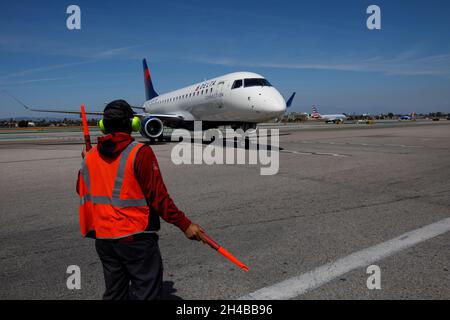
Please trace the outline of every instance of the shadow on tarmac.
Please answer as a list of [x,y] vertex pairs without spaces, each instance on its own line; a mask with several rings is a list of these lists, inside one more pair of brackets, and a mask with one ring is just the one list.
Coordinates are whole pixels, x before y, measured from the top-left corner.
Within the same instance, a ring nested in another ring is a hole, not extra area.
[[174,282],[172,281],[164,281],[163,283],[163,287],[162,300],[183,300],[182,298],[174,294],[178,291],[177,290],[175,287],[174,289]]

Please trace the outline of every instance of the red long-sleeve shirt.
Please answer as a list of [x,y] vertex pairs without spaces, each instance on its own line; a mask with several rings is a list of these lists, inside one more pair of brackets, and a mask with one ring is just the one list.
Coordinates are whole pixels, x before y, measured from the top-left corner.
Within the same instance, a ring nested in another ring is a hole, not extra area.
[[175,225],[184,231],[188,228],[191,222],[182,211],[178,209],[168,193],[162,177],[156,157],[150,146],[146,145],[141,148],[136,156],[134,169],[135,171],[135,175],[148,202],[151,208],[150,212],[155,211],[167,222]]
[[[136,156],[134,166],[135,176],[144,194],[150,209],[150,215],[157,213],[161,218],[167,222],[175,225],[184,232],[189,226],[191,222],[182,211],[178,209],[169,195],[161,174],[156,156],[150,146],[144,145],[138,152]],[[134,140],[129,134],[123,133],[115,133],[98,138],[98,142],[97,147],[100,153],[105,156],[114,158],[118,157],[125,148]],[[159,228],[159,222],[158,220],[156,228]],[[150,218],[150,223],[155,221]],[[78,191],[78,181],[77,183],[77,193]],[[153,225],[151,229],[154,230]]]

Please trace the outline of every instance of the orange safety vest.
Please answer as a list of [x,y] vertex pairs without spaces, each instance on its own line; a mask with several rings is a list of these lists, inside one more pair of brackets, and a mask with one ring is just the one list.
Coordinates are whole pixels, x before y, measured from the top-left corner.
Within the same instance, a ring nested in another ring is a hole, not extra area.
[[78,186],[80,198],[79,217],[82,236],[94,237],[100,239],[117,239],[140,233],[146,232],[150,210],[140,186],[134,174],[134,161],[137,153],[143,145],[132,141],[124,150],[120,156],[115,159],[102,157],[96,147],[90,150],[82,163]]

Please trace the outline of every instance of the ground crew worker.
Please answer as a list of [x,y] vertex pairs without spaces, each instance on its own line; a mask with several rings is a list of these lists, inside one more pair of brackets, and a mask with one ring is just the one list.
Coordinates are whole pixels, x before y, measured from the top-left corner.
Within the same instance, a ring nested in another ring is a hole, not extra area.
[[159,217],[181,229],[189,239],[200,240],[203,229],[198,225],[192,223],[176,206],[167,191],[161,175],[156,157],[150,146],[136,142],[132,137],[132,120],[135,114],[129,104],[123,100],[114,100],[104,108],[103,127],[106,135],[98,138],[98,144],[88,152],[83,150],[82,155],[84,159],[78,176],[77,191],[80,197],[80,227],[83,236],[95,238],[96,250],[102,263],[106,288],[103,299],[161,299],[163,272],[163,267],[159,249],[157,232],[160,228]]

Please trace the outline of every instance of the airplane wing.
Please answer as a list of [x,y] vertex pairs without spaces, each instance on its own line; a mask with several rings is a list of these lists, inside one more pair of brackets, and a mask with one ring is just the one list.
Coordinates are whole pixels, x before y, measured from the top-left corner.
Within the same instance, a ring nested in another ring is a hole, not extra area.
[[141,118],[151,117],[155,117],[161,119],[162,121],[167,120],[181,120],[185,119],[180,115],[174,114],[158,114],[144,113],[140,113],[135,115]]
[[[30,107],[28,106],[16,97],[4,90],[2,91],[25,108],[27,110],[37,112],[55,113],[72,114],[76,114],[81,115],[80,111],[59,110],[53,109],[45,109]],[[103,116],[103,111],[92,111],[90,112],[85,112],[85,114],[90,115],[99,115]]]
[[[81,112],[79,111],[75,111],[57,110],[53,110],[49,109],[49,110],[44,109],[26,108],[28,110],[36,112],[56,113],[69,114],[76,114],[81,115]],[[103,111],[99,111],[97,112],[94,111],[90,112],[85,112],[86,115],[98,115],[103,116]]]
[[[56,113],[71,114],[81,114],[80,111],[59,110],[53,109],[49,109],[31,108],[23,104],[22,104],[26,109],[31,111],[38,112]],[[181,117],[182,116],[170,115],[163,115],[143,114],[136,114],[136,116],[143,117],[148,116],[152,116],[160,118],[166,117],[169,118]],[[103,116],[103,111],[92,111],[90,112],[85,112],[85,114],[90,115],[98,115]],[[132,106],[132,108],[143,110],[145,108],[141,107]],[[19,102],[18,100],[15,101]]]
[[184,118],[182,115],[172,114],[162,114],[142,113],[138,113],[140,114],[136,114],[136,116],[142,119],[149,118],[149,117],[156,118],[160,119],[164,124],[170,127],[171,126],[176,126],[180,123],[183,122]]
[[[73,111],[65,110],[49,109],[33,108],[28,106],[16,97],[6,91],[2,91],[9,96],[26,109],[31,111],[38,112],[54,113],[71,114],[76,114],[81,115],[81,111]],[[158,114],[142,113],[138,113],[134,114],[142,119],[148,117],[155,117],[160,119],[161,121],[171,123],[176,123],[184,120],[184,117],[182,115],[172,114]],[[85,114],[90,115],[96,115],[103,116],[103,111],[92,111],[90,112],[85,112]],[[144,107],[137,107],[131,106],[134,108],[144,110]]]

